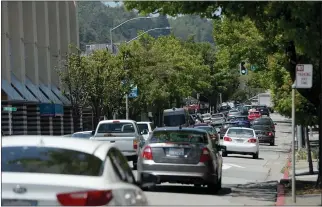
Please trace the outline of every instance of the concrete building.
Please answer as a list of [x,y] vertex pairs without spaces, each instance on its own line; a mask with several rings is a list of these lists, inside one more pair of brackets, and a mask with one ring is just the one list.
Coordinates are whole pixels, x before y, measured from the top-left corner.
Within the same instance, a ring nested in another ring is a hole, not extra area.
[[[59,77],[56,70],[64,56],[69,50],[69,44],[79,45],[79,36],[77,14],[77,4],[73,1],[1,1],[1,13],[2,17],[1,26],[1,41],[2,45],[1,58],[1,94],[2,112],[1,125],[2,131],[6,134],[35,134],[54,135],[69,134],[82,127],[81,122],[79,126],[73,126],[73,119],[71,111],[70,101],[62,94]],[[16,111],[9,112],[7,111],[16,109]]]

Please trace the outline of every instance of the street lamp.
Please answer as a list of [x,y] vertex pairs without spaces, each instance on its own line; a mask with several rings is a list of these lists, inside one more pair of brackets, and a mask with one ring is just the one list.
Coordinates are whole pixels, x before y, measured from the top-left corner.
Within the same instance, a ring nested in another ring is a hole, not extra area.
[[[165,27],[163,28],[155,28],[147,30],[142,33],[134,38],[126,42],[126,44],[130,43],[130,42],[135,40],[141,36],[151,31],[158,30],[171,29],[171,27]],[[129,100],[128,93],[125,98],[126,98],[126,119],[129,119]]]
[[134,38],[126,42],[127,44],[135,40],[141,36],[151,31],[158,30],[167,30],[165,29],[169,30],[172,28],[170,27],[165,27],[161,28],[155,28],[147,30],[142,33]]
[[129,19],[110,29],[110,38],[112,50],[112,54],[114,52],[113,48],[113,44],[112,31],[118,28],[124,24],[131,21],[139,19],[145,19],[156,18],[157,16],[152,17],[148,16],[149,17],[137,17]]

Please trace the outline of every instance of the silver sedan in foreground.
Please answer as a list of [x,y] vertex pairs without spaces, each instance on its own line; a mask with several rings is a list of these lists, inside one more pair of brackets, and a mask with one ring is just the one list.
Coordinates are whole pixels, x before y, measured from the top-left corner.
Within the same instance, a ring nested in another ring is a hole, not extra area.
[[156,177],[156,184],[167,183],[193,184],[197,187],[202,185],[206,185],[210,191],[214,193],[221,189],[222,173],[222,158],[220,154],[221,147],[212,141],[206,130],[191,128],[169,127],[162,128],[156,128],[141,150],[138,160],[138,180],[141,182],[145,182],[145,176],[151,175]]

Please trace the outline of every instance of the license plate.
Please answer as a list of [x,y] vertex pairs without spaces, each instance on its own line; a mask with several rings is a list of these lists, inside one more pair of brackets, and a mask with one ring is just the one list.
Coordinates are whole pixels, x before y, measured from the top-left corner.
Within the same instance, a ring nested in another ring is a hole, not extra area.
[[169,155],[172,156],[184,156],[184,148],[170,148],[169,151]]
[[2,199],[2,206],[37,206],[37,201],[31,200],[22,200],[6,199]]
[[237,139],[236,141],[240,143],[244,142],[244,140],[242,139]]

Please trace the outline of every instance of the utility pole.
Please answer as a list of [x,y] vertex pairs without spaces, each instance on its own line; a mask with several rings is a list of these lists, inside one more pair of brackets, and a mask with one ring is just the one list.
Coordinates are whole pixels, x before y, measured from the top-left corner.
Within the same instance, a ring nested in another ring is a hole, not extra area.
[[[318,180],[317,184],[320,186],[318,186],[321,190],[322,184],[322,170],[320,170],[322,166],[322,3],[318,3],[320,4],[320,49],[319,47],[320,53],[320,59],[319,63],[320,71],[320,92],[319,99],[320,97],[319,115],[319,170]],[[322,195],[321,198],[322,200]]]

